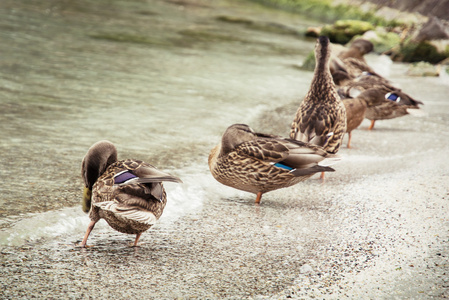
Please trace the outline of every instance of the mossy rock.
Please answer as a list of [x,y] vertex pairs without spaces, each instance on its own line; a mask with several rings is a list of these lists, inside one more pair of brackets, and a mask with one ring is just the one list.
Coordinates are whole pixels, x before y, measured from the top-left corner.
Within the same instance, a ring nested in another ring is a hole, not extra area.
[[372,31],[366,32],[363,36],[364,39],[368,40],[373,43],[375,53],[383,53],[392,49],[398,46],[401,42],[400,37],[398,34],[391,32],[387,32],[383,27],[379,27]]
[[417,43],[410,41],[400,47],[399,52],[397,55],[401,61],[408,62],[416,62],[423,61],[428,62],[434,64],[438,63],[445,59],[449,57],[449,51],[441,52],[438,51],[435,46],[431,45],[430,43],[426,41]]
[[301,66],[301,69],[305,70],[314,71],[316,62],[315,60],[315,56],[314,51],[311,51],[307,56]]
[[338,20],[332,25],[327,25],[323,27],[320,34],[323,35],[328,36],[331,42],[335,43],[344,44],[348,43],[354,36],[360,35],[366,32],[374,29],[374,27],[371,23],[363,21],[357,20]]
[[306,16],[321,20],[325,22],[332,22],[338,20],[360,20],[367,21],[371,24],[386,26],[395,26],[399,23],[395,20],[387,21],[382,17],[376,16],[375,11],[368,11],[362,10],[359,6],[344,4],[337,4],[338,1],[326,0],[252,0],[253,2],[257,2],[272,7],[274,7],[286,10],[290,12],[299,13]]
[[421,61],[421,62],[410,64],[406,73],[407,75],[412,76],[439,76],[439,71],[437,67],[430,63]]

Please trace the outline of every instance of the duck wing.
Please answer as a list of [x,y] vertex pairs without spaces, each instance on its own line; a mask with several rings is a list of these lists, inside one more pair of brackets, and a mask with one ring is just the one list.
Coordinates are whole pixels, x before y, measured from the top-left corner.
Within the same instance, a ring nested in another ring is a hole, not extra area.
[[253,141],[249,141],[241,144],[235,149],[238,154],[260,160],[280,168],[286,169],[296,176],[308,175],[324,171],[335,171],[327,165],[333,159],[338,160],[337,156],[329,154],[320,147],[299,141],[290,139],[286,139],[271,136],[269,137],[263,137]]
[[177,177],[159,170],[155,167],[148,163],[141,161],[128,159],[128,160],[121,161],[123,172],[117,172],[114,177],[114,184],[119,184],[123,185],[133,183],[152,183],[166,181],[182,183],[181,179]]

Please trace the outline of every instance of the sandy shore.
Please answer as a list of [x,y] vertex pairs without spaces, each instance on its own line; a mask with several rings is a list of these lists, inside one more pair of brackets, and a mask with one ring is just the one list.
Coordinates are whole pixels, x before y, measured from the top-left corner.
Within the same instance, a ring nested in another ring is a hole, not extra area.
[[[4,247],[1,251],[2,278],[1,287],[3,299],[37,298],[116,298],[120,299],[227,298],[357,298],[411,298],[424,299],[449,297],[449,215],[447,154],[449,150],[447,139],[440,139],[442,143],[428,145],[438,136],[427,131],[433,120],[407,117],[382,123],[374,132],[361,129],[355,133],[354,149],[341,149],[345,159],[323,183],[315,177],[304,183],[265,195],[260,206],[255,206],[251,195],[244,193],[236,198],[206,201],[198,212],[183,217],[172,223],[163,221],[143,235],[141,248],[131,248],[126,245],[133,237],[112,231],[106,224],[98,227],[89,242],[95,247],[81,250],[73,246],[82,236],[65,236],[62,240],[46,239],[18,247]],[[397,129],[402,123],[421,124],[421,128]],[[399,135],[403,138],[404,143],[395,143]],[[209,188],[227,189],[218,184]]]

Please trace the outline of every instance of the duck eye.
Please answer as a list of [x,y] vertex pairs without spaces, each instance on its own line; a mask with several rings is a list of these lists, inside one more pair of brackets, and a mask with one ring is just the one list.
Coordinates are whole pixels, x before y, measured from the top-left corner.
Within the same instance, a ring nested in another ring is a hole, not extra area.
[[399,102],[400,101],[400,97],[397,94],[393,93],[388,93],[385,95],[385,99],[396,102]]

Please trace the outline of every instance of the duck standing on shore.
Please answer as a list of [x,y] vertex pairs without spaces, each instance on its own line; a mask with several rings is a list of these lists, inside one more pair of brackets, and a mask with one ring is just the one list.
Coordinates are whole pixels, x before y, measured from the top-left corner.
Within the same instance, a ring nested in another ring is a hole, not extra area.
[[343,51],[339,53],[337,57],[334,56],[331,60],[330,65],[330,69],[335,85],[344,85],[344,83],[349,81],[355,78],[364,72],[372,74],[380,77],[367,63],[364,57],[365,54],[369,53],[373,50],[374,46],[370,41],[363,39],[357,39],[350,45],[348,49]]
[[[330,61],[331,51],[330,42],[327,37],[322,36],[317,39],[315,50],[316,65],[311,85],[307,94],[297,110],[295,118],[291,125],[290,138],[304,142],[311,143],[320,146],[326,151],[333,154],[337,153],[341,145],[346,126],[346,115],[345,108],[336,90],[330,70]],[[321,178],[325,178],[323,172]]]
[[[367,102],[365,117],[372,121],[368,129],[372,131],[376,120],[390,119],[406,115],[415,112],[423,102],[414,99],[400,89],[396,87],[387,79],[378,74],[369,66],[363,56],[373,50],[373,44],[369,41],[362,39],[357,39],[351,44],[349,48],[341,53],[331,61],[331,71],[335,84],[339,85],[338,92],[347,108],[349,103],[356,105],[358,112],[352,111],[347,114],[348,122],[353,124],[358,123],[364,103],[359,100],[359,95],[363,94],[362,98]],[[351,134],[348,129],[349,139],[351,138]],[[349,118],[356,118],[353,122]],[[350,139],[347,144],[350,145]]]
[[142,233],[150,228],[161,216],[167,202],[166,193],[161,181],[182,182],[179,178],[160,171],[146,162],[130,159],[117,161],[117,149],[110,141],[99,141],[90,147],[82,162],[82,175],[85,185],[83,201],[83,211],[88,212],[91,221],[79,247],[86,247],[87,240],[96,223],[102,218],[106,220],[109,225],[116,230],[123,233],[136,234],[136,238],[133,246],[137,246],[138,241]]
[[366,73],[364,73],[339,88],[338,91],[342,98],[356,98],[363,94],[363,98],[367,101],[367,106],[365,117],[372,121],[368,129],[373,130],[376,120],[380,120],[391,119],[415,113],[420,109],[419,105],[423,105],[423,102],[416,100],[406,93],[390,84],[388,80],[384,78]]
[[310,144],[273,135],[257,133],[246,124],[234,124],[227,128],[220,143],[211,150],[208,161],[210,170],[214,178],[222,184],[241,190],[257,194],[255,204],[259,204],[263,193],[290,186],[307,179],[316,173],[335,170],[328,166],[339,160],[338,156],[326,152],[323,148]]
[[342,99],[343,103],[345,106],[347,120],[346,125],[346,132],[348,133],[348,137],[347,148],[351,148],[352,132],[355,129],[362,123],[365,117],[367,106],[366,100],[363,97],[363,95],[355,98],[350,98]]

